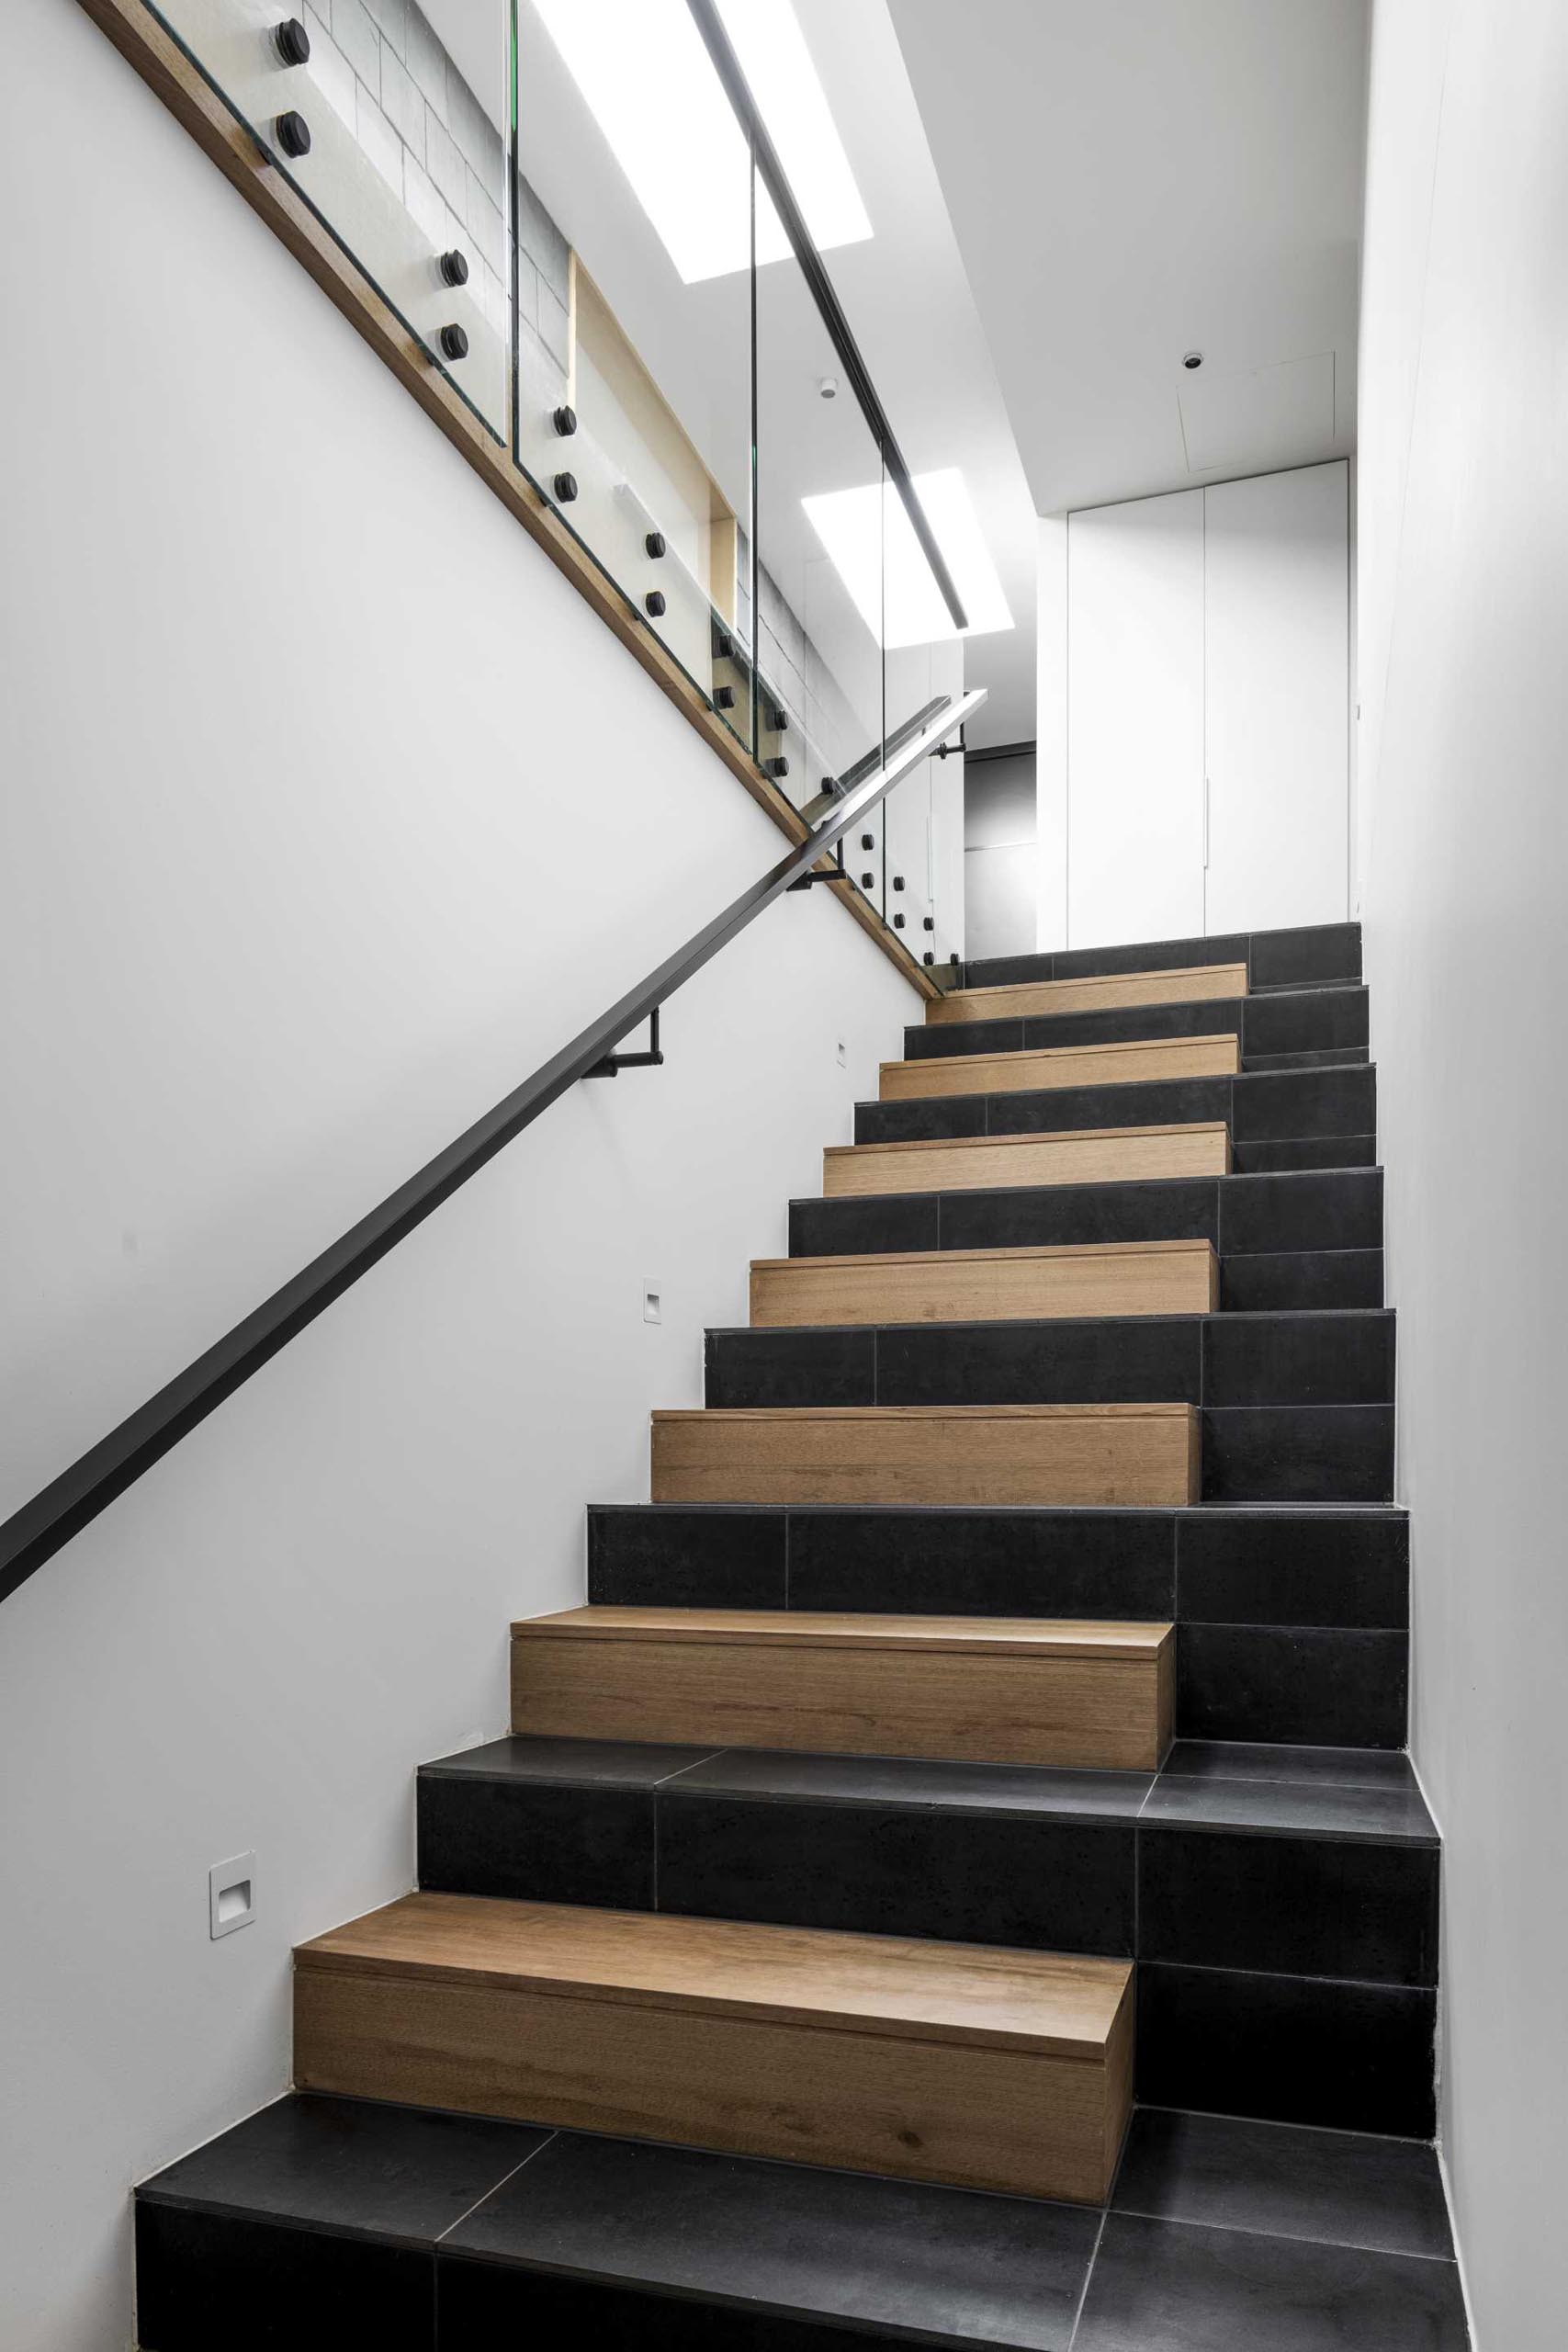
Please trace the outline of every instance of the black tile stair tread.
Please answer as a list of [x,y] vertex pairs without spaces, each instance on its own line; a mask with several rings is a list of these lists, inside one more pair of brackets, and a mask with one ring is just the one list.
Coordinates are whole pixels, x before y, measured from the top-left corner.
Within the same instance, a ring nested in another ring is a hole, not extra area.
[[551,2137],[547,2129],[379,2102],[296,2094],[283,2098],[159,2173],[136,2190],[139,2200],[278,2221],[380,2243],[429,2247]]
[[1452,2241],[1436,2151],[1425,2143],[1175,2110],[1143,2109],[1135,2114],[1111,2200],[1113,2210],[1173,2222],[1202,2224],[1447,2261],[1453,2259]]
[[586,1784],[636,1790],[654,1788],[716,1754],[712,1747],[663,1745],[554,1736],[510,1736],[421,1765],[421,1776],[454,1780],[475,1779],[571,1786]]
[[1074,2342],[1074,2352],[1462,2352],[1469,2342],[1456,2267],[1447,2262],[1113,2213],[1107,2219]]
[[1178,1740],[1164,1768],[1168,1775],[1201,1780],[1240,1780],[1251,1782],[1277,1781],[1377,1790],[1394,1794],[1419,1791],[1407,1755],[1397,1751],[1225,1741]]
[[1053,2352],[1067,2345],[1100,2219],[1097,2213],[1034,2200],[899,2183],[689,2150],[560,2135],[540,2159],[472,2213],[446,2242],[447,2254],[557,2269],[767,2312],[913,2334],[922,2342],[1017,2347],[1017,2352]]
[[649,2298],[649,2341],[659,2301],[733,2312],[739,2324],[776,2316],[891,2340],[1006,2352],[1463,2352],[1462,2308],[1432,2149],[1415,2142],[1140,2109],[1107,2218],[1089,2209],[360,2101],[295,2095],[252,2117],[138,2190],[143,2206],[280,2225],[280,2269],[290,2225],[321,2238],[378,2242],[425,2251],[460,2304],[462,2283],[484,2272],[517,2282],[516,2322],[527,2324],[527,2280],[597,2283]]
[[[635,1743],[514,1736],[431,1768],[443,1778],[463,1764],[466,1777],[597,1787],[618,1776],[618,1785],[655,1788],[666,1798],[722,1796],[753,1802],[795,1803],[1144,1824],[1178,1828],[1237,1830],[1260,1835],[1436,1846],[1438,1838],[1404,1756],[1238,1745],[1244,1760],[1266,1751],[1270,1766],[1253,1779],[1194,1771],[1188,1750],[1221,1744],[1179,1742],[1162,1773],[1107,1772],[757,1749],[680,1750],[651,1745],[639,1751],[649,1761],[639,1771]],[[1325,1756],[1342,1758],[1345,1778],[1329,1779]],[[681,1767],[668,1761],[683,1754],[692,1760]]]

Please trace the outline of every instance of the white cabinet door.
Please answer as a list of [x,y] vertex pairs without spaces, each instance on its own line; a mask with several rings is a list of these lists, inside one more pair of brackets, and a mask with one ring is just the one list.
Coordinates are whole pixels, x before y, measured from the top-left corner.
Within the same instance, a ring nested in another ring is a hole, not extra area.
[[1194,935],[1203,931],[1202,811],[1203,797],[1204,579],[1202,490],[1072,513],[1067,534],[1067,939],[1072,947]]
[[1205,674],[1208,861],[1204,929],[1215,933],[1343,921],[1348,913],[1348,479],[1344,461],[1209,487],[1205,492]]

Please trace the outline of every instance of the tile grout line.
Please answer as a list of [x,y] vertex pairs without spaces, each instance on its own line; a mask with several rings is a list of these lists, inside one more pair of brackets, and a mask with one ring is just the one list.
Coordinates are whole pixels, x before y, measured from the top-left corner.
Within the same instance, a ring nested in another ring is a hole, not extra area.
[[1066,2352],[1071,2352],[1077,2341],[1094,2271],[1097,2265],[1105,2231],[1111,2209],[1109,2198],[1101,2211],[1094,2243],[1086,2269],[1066,2346]]
[[550,2127],[537,2146],[531,2151],[480,2195],[432,2242],[433,2253],[442,2245],[446,2238],[491,2198],[496,2195],[513,2180],[559,2135],[558,2127]]

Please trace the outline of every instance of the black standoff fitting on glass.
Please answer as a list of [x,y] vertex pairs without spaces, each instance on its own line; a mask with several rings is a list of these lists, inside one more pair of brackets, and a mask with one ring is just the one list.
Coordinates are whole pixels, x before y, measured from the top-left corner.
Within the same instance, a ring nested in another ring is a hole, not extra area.
[[788,723],[788,714],[782,705],[774,703],[767,710],[766,724],[770,731],[780,732],[786,730]]
[[466,256],[460,249],[453,248],[440,255],[438,266],[441,278],[448,287],[457,288],[467,284],[469,277],[469,266]]
[[896,875],[892,881],[892,887],[895,891],[901,892],[905,889],[905,878],[900,875]]
[[292,159],[301,158],[310,152],[312,142],[309,124],[299,112],[290,109],[279,115],[274,123],[274,135],[277,145],[284,154]]
[[716,660],[730,660],[734,653],[734,641],[728,631],[716,622],[713,634],[713,655]]
[[644,599],[645,609],[651,617],[658,618],[663,616],[667,608],[666,598],[661,592],[655,590],[648,593]]
[[555,409],[552,415],[552,423],[557,435],[562,437],[569,437],[578,430],[578,420],[575,411],[570,404],[563,404]]
[[783,779],[789,774],[789,763],[786,757],[779,754],[769,759],[765,763],[767,772],[775,778]]
[[469,347],[469,340],[466,331],[459,323],[452,322],[441,327],[438,340],[444,356],[449,360],[457,361],[467,356]]
[[863,889],[871,890],[874,886],[874,874],[869,870],[862,874],[860,880]]
[[906,917],[901,911],[895,913],[893,920],[894,927],[897,930],[902,930],[906,924]]
[[560,503],[570,503],[578,497],[578,484],[575,477],[570,470],[563,470],[554,477],[553,488],[555,499]]
[[875,839],[874,834],[868,832],[863,832],[861,837],[861,845],[863,850],[869,852],[875,848]]
[[922,928],[929,933],[934,931],[934,918],[929,914],[922,919]]
[[660,560],[665,556],[667,549],[667,542],[664,534],[657,530],[651,530],[645,536],[645,550],[649,560]]
[[714,699],[716,707],[721,710],[728,710],[734,707],[736,700],[735,688],[728,684],[721,684],[715,691]]
[[923,954],[922,960],[923,964],[928,967],[933,966],[935,961],[934,953],[928,948]]
[[306,26],[299,18],[291,17],[281,21],[274,28],[274,42],[279,57],[287,66],[302,66],[308,62],[311,53],[310,38]]

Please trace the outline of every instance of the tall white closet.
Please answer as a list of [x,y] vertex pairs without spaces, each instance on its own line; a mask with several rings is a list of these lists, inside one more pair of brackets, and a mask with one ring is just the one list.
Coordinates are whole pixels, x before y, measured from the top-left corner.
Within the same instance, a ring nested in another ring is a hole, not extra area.
[[1348,915],[1348,466],[1340,461],[1070,514],[1066,537],[1066,943],[1081,945],[1333,922]]

